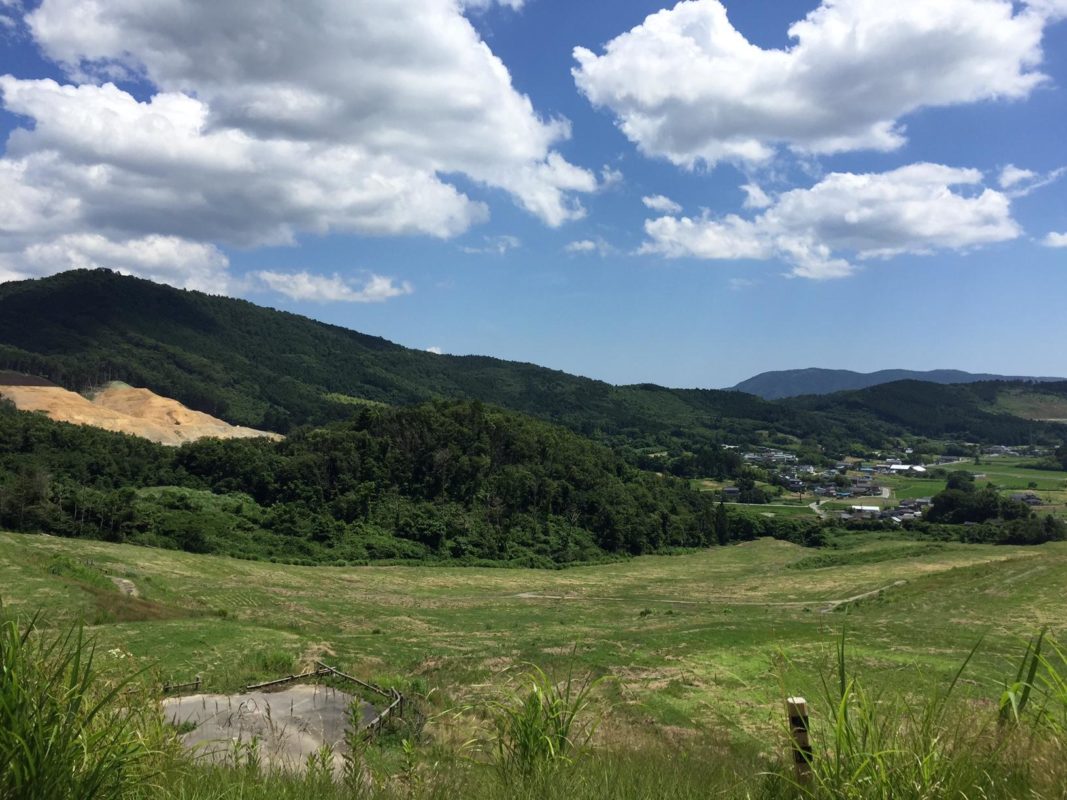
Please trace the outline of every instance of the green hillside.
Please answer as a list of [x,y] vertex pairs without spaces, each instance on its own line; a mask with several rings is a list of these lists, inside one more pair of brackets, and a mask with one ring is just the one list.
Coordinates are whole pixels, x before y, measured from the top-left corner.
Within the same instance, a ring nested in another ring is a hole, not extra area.
[[[294,426],[344,420],[365,402],[405,405],[438,399],[474,399],[549,420],[615,445],[696,447],[709,444],[765,442],[776,434],[817,443],[831,452],[845,452],[852,442],[875,448],[891,437],[957,435],[992,443],[1059,442],[1064,428],[988,412],[972,387],[929,387],[924,384],[892,385],[825,398],[774,403],[737,391],[668,389],[648,384],[621,387],[533,365],[479,356],[442,356],[403,347],[381,339],[243,301],[180,290],[103,270],[80,270],[38,280],[0,284],[0,367],[43,376],[75,391],[116,379],[148,388],[236,424],[287,432]],[[1044,384],[1043,393],[1065,392],[1055,384]],[[939,414],[945,424],[929,424]]]
[[1058,397],[1067,402],[1067,382],[1048,382],[1031,389],[1009,381],[952,385],[906,380],[823,397],[807,397],[781,401],[795,410],[815,412],[842,425],[862,425],[866,419],[876,426],[908,431],[915,435],[936,439],[1005,444],[1036,444],[1063,441],[1067,438],[1067,427],[1030,420],[1001,409],[1000,398],[1010,398],[1015,404],[1030,393],[1046,398]]
[[628,438],[683,431],[687,438],[715,438],[721,431],[741,435],[766,426],[800,427],[794,412],[737,392],[674,392],[650,386],[618,387],[534,365],[476,356],[446,356],[408,349],[381,339],[242,301],[175,289],[103,270],[69,272],[46,279],[0,285],[0,367],[44,376],[74,391],[115,379],[148,388],[231,422],[284,432],[294,425],[348,418],[356,400],[401,405],[436,399],[476,399],[557,422],[583,433]]
[[[116,797],[186,800],[442,800],[605,800],[750,800],[932,798],[1061,798],[1067,775],[1063,734],[1067,697],[1046,692],[1043,680],[1067,677],[1067,670],[1046,640],[1048,661],[1019,725],[997,720],[1030,635],[1044,627],[1062,643],[1067,632],[1067,543],[1025,548],[911,542],[865,534],[842,537],[832,559],[812,563],[811,550],[772,541],[558,571],[411,566],[306,568],[112,544],[0,533],[0,572],[5,612],[25,622],[44,608],[37,630],[47,643],[77,617],[88,621],[104,678],[134,674],[148,710],[161,684],[202,678],[206,692],[227,692],[297,671],[319,658],[353,676],[404,691],[422,716],[388,731],[363,752],[366,781],[354,789],[243,768],[183,757],[173,744],[129,778],[130,790]],[[556,681],[606,675],[575,724],[598,723],[597,737],[579,762],[525,785],[502,781],[494,757],[500,704],[530,703],[529,663],[539,665]],[[769,773],[791,774],[784,697],[807,697],[825,791],[810,796],[768,781]],[[836,674],[835,644],[845,631],[847,674]],[[9,714],[12,731],[24,731],[33,716]],[[157,736],[173,729],[158,724],[138,730]],[[129,699],[119,695],[120,718],[129,717]],[[7,675],[34,677],[39,671],[12,669]],[[837,770],[835,754],[842,753],[849,769]],[[849,735],[835,737],[844,717]]]

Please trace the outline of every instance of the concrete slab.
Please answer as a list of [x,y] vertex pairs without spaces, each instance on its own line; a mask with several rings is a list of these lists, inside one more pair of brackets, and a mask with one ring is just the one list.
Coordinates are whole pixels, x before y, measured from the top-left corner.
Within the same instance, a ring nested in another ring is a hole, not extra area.
[[297,684],[275,692],[251,692],[232,695],[199,694],[163,700],[164,717],[175,726],[197,726],[181,737],[185,745],[210,760],[232,762],[236,751],[257,742],[259,755],[264,768],[303,769],[308,756],[327,744],[334,750],[335,769],[339,770],[346,752],[345,737],[350,721],[350,709],[356,703],[360,727],[366,727],[379,713],[374,706],[352,695],[326,686]]

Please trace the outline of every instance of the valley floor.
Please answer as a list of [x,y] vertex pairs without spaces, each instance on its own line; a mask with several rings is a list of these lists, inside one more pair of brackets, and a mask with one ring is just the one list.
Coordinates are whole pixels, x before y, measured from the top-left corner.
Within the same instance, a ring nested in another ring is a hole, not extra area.
[[947,683],[979,638],[984,640],[968,670],[964,690],[983,697],[999,696],[995,681],[1013,669],[1029,635],[1046,625],[1062,639],[1067,618],[1067,544],[1022,548],[908,542],[886,534],[856,534],[839,549],[808,550],[770,539],[669,557],[644,557],[621,563],[553,571],[423,567],[296,567],[37,535],[0,534],[0,589],[5,613],[26,616],[42,608],[50,625],[81,616],[90,623],[104,668],[148,667],[155,680],[181,682],[200,674],[206,691],[224,692],[323,659],[362,677],[382,681],[415,680],[432,692],[438,708],[468,707],[491,696],[513,676],[507,670],[530,661],[556,673],[575,667],[616,678],[604,695],[607,718],[599,736],[622,741],[650,737],[673,745],[713,739],[765,751],[778,741],[783,693],[820,696],[820,676],[830,668],[834,643],[846,628],[851,663],[880,685],[916,691]]

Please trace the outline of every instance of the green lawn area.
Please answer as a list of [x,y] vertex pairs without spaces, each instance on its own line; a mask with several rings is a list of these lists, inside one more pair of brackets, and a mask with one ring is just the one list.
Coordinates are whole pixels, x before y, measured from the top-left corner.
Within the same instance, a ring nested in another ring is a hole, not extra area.
[[[560,670],[569,663],[617,678],[611,721],[613,735],[626,736],[652,720],[667,729],[704,735],[722,728],[731,740],[756,741],[777,728],[781,690],[818,695],[819,671],[828,667],[832,643],[847,625],[854,662],[886,685],[915,688],[946,680],[981,636],[986,637],[975,662],[975,691],[985,691],[1020,652],[1020,638],[1046,624],[1062,635],[1067,617],[1067,545],[1020,548],[952,544],[918,545],[889,534],[856,534],[843,542],[844,549],[809,550],[782,542],[765,540],[675,556],[644,557],[613,564],[554,571],[427,567],[296,567],[37,535],[0,534],[0,588],[6,614],[28,615],[43,609],[48,625],[81,616],[90,622],[104,666],[148,666],[154,679],[187,680],[199,673],[210,691],[230,690],[262,676],[264,655],[282,652],[299,665],[322,657],[359,676],[381,680],[414,675],[436,689],[437,703],[456,706],[473,701],[505,681],[503,670],[529,661]],[[100,580],[119,576],[133,582],[141,597],[127,597]],[[880,596],[827,611],[835,601],[891,586]]]
[[805,518],[816,519],[817,515],[807,505],[777,503],[765,504],[752,504],[726,503],[726,505],[735,511],[752,515],[794,518]]
[[986,475],[985,481],[992,482],[1002,489],[1026,490],[1030,483],[1037,483],[1037,491],[1067,491],[1067,472],[1033,469],[1031,459],[997,458],[983,457],[981,463],[977,465],[972,464],[964,466],[968,471]]
[[879,476],[877,482],[881,485],[889,487],[897,500],[914,499],[933,496],[945,488],[945,480],[935,479],[887,476]]

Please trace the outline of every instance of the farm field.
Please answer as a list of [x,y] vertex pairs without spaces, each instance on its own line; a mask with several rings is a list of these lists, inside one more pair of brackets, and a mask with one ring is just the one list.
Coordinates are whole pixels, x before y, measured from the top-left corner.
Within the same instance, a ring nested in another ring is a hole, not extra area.
[[998,679],[1012,670],[1027,636],[1045,625],[1062,638],[1067,617],[1067,543],[1025,548],[913,542],[882,533],[843,538],[838,548],[811,550],[767,539],[675,556],[644,557],[613,564],[554,571],[420,567],[297,567],[37,535],[0,534],[0,582],[4,613],[25,616],[41,609],[50,625],[80,616],[89,621],[104,667],[148,667],[153,680],[184,681],[200,674],[208,691],[226,691],[324,659],[361,677],[387,682],[416,679],[431,690],[440,709],[474,704],[505,684],[508,669],[531,661],[553,672],[573,667],[615,677],[603,699],[607,715],[600,736],[630,740],[651,736],[666,742],[712,739],[759,751],[775,740],[782,692],[819,696],[820,672],[829,669],[834,642],[846,628],[852,663],[880,685],[917,691],[945,683],[980,638],[984,639],[968,672],[967,691],[995,698]]
[[[1045,504],[1035,508],[1036,513],[1067,517],[1067,472],[1056,470],[1040,470],[1033,467],[1033,459],[984,457],[979,465],[970,460],[946,466],[948,471],[963,470],[982,476],[976,482],[981,486],[991,483],[1003,494],[1034,492]],[[812,502],[818,502],[824,511],[844,511],[855,505],[886,507],[897,505],[900,501],[934,496],[945,488],[945,481],[941,479],[908,476],[878,475],[876,481],[878,485],[889,488],[891,497],[883,498],[860,495],[843,500],[827,500],[813,494],[804,494],[802,500],[795,494],[784,494],[773,503],[764,505],[727,504],[737,509],[777,516],[806,518],[816,516],[807,506]],[[694,488],[709,491],[717,491],[730,483],[703,479],[693,481]]]
[[1033,492],[1046,504],[1035,509],[1038,513],[1052,513],[1058,516],[1067,516],[1067,472],[1041,470],[1030,468],[1028,460],[1009,458],[987,458],[977,465],[972,464],[960,467],[977,474],[986,476],[976,480],[979,485],[991,483],[1003,493],[1020,493]]
[[817,519],[817,514],[806,505],[791,503],[745,504],[725,502],[726,507],[746,513],[773,517]]

